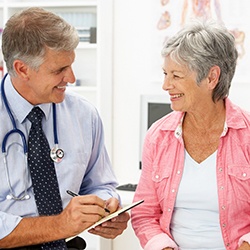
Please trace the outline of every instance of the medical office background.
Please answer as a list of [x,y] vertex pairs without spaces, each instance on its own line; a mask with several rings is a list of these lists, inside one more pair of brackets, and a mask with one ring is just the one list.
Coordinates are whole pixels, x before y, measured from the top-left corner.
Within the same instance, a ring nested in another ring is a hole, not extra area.
[[[163,80],[161,51],[162,45],[166,39],[177,31],[190,18],[201,15],[206,18],[212,17],[225,23],[235,36],[239,53],[238,67],[232,85],[229,97],[237,104],[250,112],[249,94],[250,86],[250,19],[249,10],[250,4],[249,0],[203,0],[197,1],[187,0],[69,0],[1,0],[0,5],[0,27],[2,29],[9,16],[20,9],[31,6],[41,6],[56,12],[75,25],[78,29],[81,42],[76,51],[76,61],[74,65],[77,80],[75,84],[69,89],[83,95],[99,109],[104,124],[106,145],[117,177],[120,184],[137,183],[140,176],[141,147],[146,128],[144,124],[148,118],[146,112],[147,99],[162,102],[169,102],[169,96],[161,89]],[[129,245],[131,250],[140,249],[137,241],[134,236],[131,227],[129,230],[112,243],[100,243],[99,247],[92,249],[103,249],[108,250],[125,249]],[[133,192],[120,192],[125,203],[132,202]]]

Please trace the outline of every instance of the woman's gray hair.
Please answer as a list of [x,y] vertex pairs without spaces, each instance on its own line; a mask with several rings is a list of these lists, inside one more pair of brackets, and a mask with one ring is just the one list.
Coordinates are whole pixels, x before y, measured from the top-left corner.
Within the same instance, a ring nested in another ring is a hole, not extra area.
[[182,29],[174,36],[167,41],[162,50],[162,55],[165,57],[170,56],[173,61],[186,66],[191,70],[197,73],[197,78],[196,80],[198,85],[208,75],[210,68],[216,65],[219,66],[221,71],[218,83],[213,92],[212,98],[214,102],[227,97],[230,89],[232,79],[234,75],[237,62],[238,54],[236,49],[234,36],[221,24],[219,24],[214,21],[210,21],[204,22],[197,20],[190,23]]
[[76,29],[56,14],[41,8],[33,7],[14,14],[7,22],[2,35],[2,50],[7,69],[11,76],[16,76],[13,66],[14,60],[18,59],[24,62],[36,71],[44,60],[44,56],[47,48],[57,51],[70,51],[75,49],[79,42],[79,37]]

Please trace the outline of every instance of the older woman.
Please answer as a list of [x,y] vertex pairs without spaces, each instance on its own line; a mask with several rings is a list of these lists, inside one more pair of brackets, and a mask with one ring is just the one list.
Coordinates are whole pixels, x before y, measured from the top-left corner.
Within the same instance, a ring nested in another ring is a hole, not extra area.
[[229,91],[234,74],[238,55],[235,46],[235,42],[233,37],[226,28],[215,23],[204,23],[196,21],[185,27],[166,43],[162,52],[164,58],[163,71],[165,76],[163,88],[170,96],[171,106],[174,111],[153,124],[146,135],[143,152],[142,174],[136,191],[134,200],[145,199],[144,203],[132,210],[132,222],[134,230],[144,249],[151,250],[168,250],[172,249],[189,250],[194,249],[225,250],[246,250],[250,248],[250,115],[232,103],[228,98]]

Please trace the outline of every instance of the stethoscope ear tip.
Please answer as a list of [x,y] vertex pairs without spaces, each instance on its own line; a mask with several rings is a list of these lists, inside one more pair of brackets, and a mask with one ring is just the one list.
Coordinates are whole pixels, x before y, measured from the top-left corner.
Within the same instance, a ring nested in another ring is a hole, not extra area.
[[28,195],[25,195],[24,199],[27,200],[31,197],[27,194]]
[[12,195],[7,195],[6,198],[7,200],[11,200],[12,199]]
[[16,197],[11,194],[8,194],[6,197],[7,200],[11,200],[12,199],[17,201],[20,200],[26,200],[30,199],[30,195],[27,194],[23,196],[20,198]]

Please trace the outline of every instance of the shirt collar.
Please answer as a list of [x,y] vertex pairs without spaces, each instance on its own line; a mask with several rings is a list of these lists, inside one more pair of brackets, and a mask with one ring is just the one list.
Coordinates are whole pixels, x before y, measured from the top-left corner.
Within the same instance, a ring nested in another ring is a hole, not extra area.
[[[4,89],[8,104],[13,115],[20,123],[24,122],[27,116],[34,106],[31,104],[16,91],[12,83],[9,75],[5,78],[5,82]],[[51,103],[47,103],[43,104],[37,105],[38,106],[42,109],[45,115],[46,120],[47,120],[50,114],[52,107]]]
[[[222,136],[225,136],[228,130],[228,128],[232,128],[237,129],[246,128],[247,126],[245,122],[244,116],[241,108],[231,102],[229,98],[225,98],[226,116],[226,120],[224,126],[223,133],[222,131]],[[161,129],[164,130],[171,130],[175,132],[175,137],[179,139],[182,135],[182,123],[184,118],[185,112],[179,112],[174,111],[174,115],[175,117],[169,121],[163,124]]]
[[230,128],[239,129],[248,127],[245,121],[245,116],[243,110],[239,107],[231,102],[228,97],[225,99],[226,113],[226,119],[227,127]]
[[182,135],[182,124],[185,113],[186,112],[173,111],[171,114],[171,118],[173,118],[166,121],[165,122],[165,118],[163,118],[163,122],[161,126],[161,130],[166,131],[174,131],[175,135],[176,138],[180,138]]

